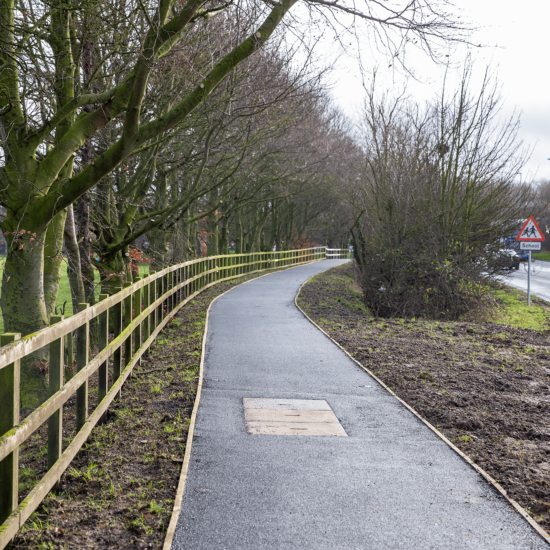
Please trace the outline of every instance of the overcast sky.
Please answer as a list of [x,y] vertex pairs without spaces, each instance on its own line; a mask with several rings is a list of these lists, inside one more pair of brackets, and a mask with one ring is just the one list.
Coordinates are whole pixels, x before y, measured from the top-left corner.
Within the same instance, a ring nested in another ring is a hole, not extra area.
[[[457,0],[461,13],[479,29],[473,34],[472,41],[487,46],[472,49],[476,73],[481,74],[487,64],[498,74],[504,105],[503,115],[510,115],[515,109],[521,113],[521,124],[520,137],[526,144],[534,147],[531,159],[522,173],[523,180],[534,178],[550,178],[550,134],[550,29],[550,0],[527,0],[523,2],[508,0]],[[337,71],[333,76],[335,101],[352,117],[361,104],[363,95],[359,67],[353,59],[339,58]],[[441,87],[441,79],[444,69],[436,65],[428,58],[415,55],[413,65],[416,75],[423,83],[408,82],[408,94],[421,100],[434,95]],[[378,65],[380,78],[386,88],[399,89],[404,81],[404,76],[387,67],[388,63],[383,57],[368,51],[363,56],[364,61],[372,59],[372,66]],[[454,53],[454,57],[459,60],[465,57],[467,51],[463,48]]]

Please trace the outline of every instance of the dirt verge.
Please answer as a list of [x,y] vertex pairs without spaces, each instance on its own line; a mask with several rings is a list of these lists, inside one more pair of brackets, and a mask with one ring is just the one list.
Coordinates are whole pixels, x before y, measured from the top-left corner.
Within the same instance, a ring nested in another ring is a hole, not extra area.
[[[196,393],[207,308],[214,298],[233,287],[264,274],[255,274],[211,287],[185,306],[159,336],[149,353],[123,387],[121,399],[116,401],[107,412],[106,422],[93,430],[89,438],[61,479],[58,493],[49,495],[22,528],[14,541],[14,549],[118,549],[161,548],[170,519],[184,455],[187,433]],[[47,445],[46,424],[30,438],[20,450],[20,502],[46,470]],[[74,434],[75,399],[64,406],[64,448],[69,444]],[[90,410],[94,409],[97,393],[97,383],[92,379],[90,383]]]
[[372,371],[400,397],[439,430],[475,462],[489,473],[547,532],[550,527],[550,331],[513,328],[495,323],[455,322],[372,318],[361,302],[361,294],[354,280],[353,265],[347,264],[317,275],[303,287],[298,300],[299,306],[320,326],[355,358]]

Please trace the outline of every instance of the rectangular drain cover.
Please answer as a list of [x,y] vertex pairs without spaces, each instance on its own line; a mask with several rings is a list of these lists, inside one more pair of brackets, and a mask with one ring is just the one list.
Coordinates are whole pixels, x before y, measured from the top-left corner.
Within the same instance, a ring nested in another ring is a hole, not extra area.
[[346,433],[328,404],[325,400],[291,400],[287,399],[243,398],[248,433],[253,434],[283,435],[322,436],[336,436],[347,437]]

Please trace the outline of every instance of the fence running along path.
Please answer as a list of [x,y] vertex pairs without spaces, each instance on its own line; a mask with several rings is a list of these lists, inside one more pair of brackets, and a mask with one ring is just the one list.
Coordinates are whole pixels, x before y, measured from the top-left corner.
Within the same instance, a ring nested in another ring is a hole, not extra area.
[[[0,334],[0,439],[0,550],[6,547],[23,524],[56,484],[114,399],[120,397],[123,384],[160,332],[182,307],[201,292],[217,283],[249,274],[302,264],[326,258],[325,246],[286,251],[214,256],[201,258],[166,268],[126,286],[111,296],[101,294],[98,303],[91,307],[87,304],[79,304],[79,312],[71,317],[52,316],[50,327],[24,337],[17,333]],[[49,345],[49,398],[20,423],[19,415],[20,393],[20,360]],[[19,448],[46,420],[48,424],[47,472],[37,483],[22,502],[18,504]],[[76,434],[66,449],[62,450],[63,406],[76,393]],[[76,333],[76,375],[64,383],[65,335]],[[88,379],[98,371],[98,396],[96,409],[88,410]],[[93,359],[89,359],[90,337],[90,323],[96,319],[99,351]],[[112,363],[112,387],[108,388],[109,373],[108,364],[110,359]]]
[[349,250],[350,249],[344,248],[346,249],[331,249],[327,248],[325,249],[326,253],[326,259],[347,259],[351,258],[351,254]]

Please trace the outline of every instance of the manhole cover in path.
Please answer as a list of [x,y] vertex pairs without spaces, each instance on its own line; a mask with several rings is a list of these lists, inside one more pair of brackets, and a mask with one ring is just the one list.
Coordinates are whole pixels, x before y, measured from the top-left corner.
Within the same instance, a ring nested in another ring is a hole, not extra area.
[[254,434],[315,436],[340,436],[347,437],[346,433],[328,404],[325,400],[302,400],[255,398],[243,398],[248,433]]

